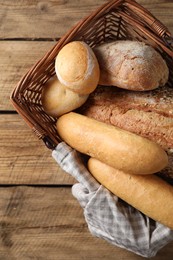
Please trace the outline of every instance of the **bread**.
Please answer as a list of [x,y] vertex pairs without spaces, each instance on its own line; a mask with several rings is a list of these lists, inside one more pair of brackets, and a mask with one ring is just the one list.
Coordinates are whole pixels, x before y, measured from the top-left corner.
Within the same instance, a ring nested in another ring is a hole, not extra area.
[[151,90],[161,86],[165,85],[168,79],[169,71],[165,61],[159,53],[153,48],[149,46],[142,42],[128,40],[124,41],[116,41],[109,43],[105,43],[95,48],[94,52],[98,60],[100,68],[100,76],[99,85],[111,85],[126,89],[138,91]]
[[82,107],[78,109],[78,112],[95,119],[121,128],[125,130],[129,131],[153,141],[157,143],[162,146],[162,148],[168,151],[173,148],[173,90],[165,87],[159,88],[155,90],[142,92],[138,92],[125,90],[114,87],[98,87],[89,97],[86,103]]
[[68,89],[62,84],[61,84],[57,78],[58,77],[53,77],[55,78],[50,79],[45,85],[42,92],[42,105],[46,113],[54,117],[57,117],[62,115],[77,108],[83,104],[87,99],[89,95],[81,95],[74,92]]
[[163,224],[172,229],[173,229],[173,187],[165,182],[160,178],[154,175],[141,176],[139,175],[132,175],[115,169],[95,159],[91,158],[88,162],[88,166],[89,170],[96,180],[104,186],[114,194],[123,200],[149,217]]
[[169,153],[168,156],[168,164],[164,169],[157,173],[157,175],[170,184],[173,185],[173,153]]
[[79,114],[71,112],[60,117],[57,121],[57,130],[61,138],[68,144],[75,149],[80,152],[88,155],[92,157],[96,158],[105,163],[120,170],[134,174],[151,174],[159,171],[164,168],[168,164],[168,160],[167,156],[165,152],[159,145],[139,136],[111,125],[106,124]]
[[67,44],[61,49],[56,58],[55,65],[55,70],[58,78],[61,83],[71,90],[79,94],[85,95],[91,93],[97,87],[100,75],[100,71],[99,67],[98,62],[91,48],[86,43],[79,41],[74,41]]

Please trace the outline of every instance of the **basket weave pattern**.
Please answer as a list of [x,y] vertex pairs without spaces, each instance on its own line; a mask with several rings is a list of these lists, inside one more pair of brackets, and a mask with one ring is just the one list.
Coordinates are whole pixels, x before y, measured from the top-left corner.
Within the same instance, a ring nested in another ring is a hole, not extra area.
[[166,27],[148,11],[133,0],[115,0],[107,2],[90,15],[81,21],[62,37],[51,50],[28,71],[22,78],[15,88],[11,95],[11,100],[15,108],[39,138],[44,141],[48,148],[52,149],[61,141],[56,130],[56,118],[53,118],[46,114],[42,107],[41,96],[44,85],[49,79],[55,75],[55,58],[62,47],[70,41],[79,40],[84,41],[92,47],[93,47],[107,41],[116,40],[124,40],[126,39],[142,41],[153,46],[157,50],[159,51],[166,61],[170,71],[169,81],[168,79],[167,87],[173,87],[173,39]]

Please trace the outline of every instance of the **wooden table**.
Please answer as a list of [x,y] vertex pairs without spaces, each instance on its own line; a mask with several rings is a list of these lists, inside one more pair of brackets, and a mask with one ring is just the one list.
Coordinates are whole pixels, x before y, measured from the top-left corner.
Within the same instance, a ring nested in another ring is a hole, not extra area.
[[[0,0],[0,259],[7,260],[43,259],[48,260],[77,260],[92,259],[109,260],[113,259],[130,260],[144,259],[127,251],[113,246],[102,240],[94,237],[89,232],[83,216],[83,212],[77,201],[71,194],[71,186],[75,182],[73,178],[63,172],[54,161],[49,150],[37,138],[25,124],[21,118],[14,110],[9,100],[10,93],[23,74],[55,44],[57,38],[61,37],[74,24],[106,1],[102,0],[95,1],[91,0],[41,0]],[[168,27],[173,35],[173,0],[137,0],[147,8]],[[173,259],[173,243],[169,243],[154,259],[161,260]]]

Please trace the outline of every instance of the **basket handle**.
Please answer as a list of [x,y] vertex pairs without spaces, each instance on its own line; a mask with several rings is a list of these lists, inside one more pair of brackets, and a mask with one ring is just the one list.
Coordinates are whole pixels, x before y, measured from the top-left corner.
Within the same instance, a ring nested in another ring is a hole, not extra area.
[[168,30],[166,26],[164,25],[155,17],[146,9],[142,6],[138,4],[135,0],[128,0],[124,1],[126,2],[125,4],[128,8],[132,10],[133,14],[135,12],[145,23],[161,37],[164,35],[171,36],[171,34]]

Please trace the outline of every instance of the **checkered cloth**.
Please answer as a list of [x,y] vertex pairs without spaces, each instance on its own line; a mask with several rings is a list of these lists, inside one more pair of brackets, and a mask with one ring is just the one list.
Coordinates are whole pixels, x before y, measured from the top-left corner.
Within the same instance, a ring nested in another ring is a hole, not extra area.
[[72,194],[76,197],[84,211],[85,220],[92,235],[105,239],[112,244],[126,249],[144,257],[153,257],[160,249],[173,240],[173,231],[159,223],[152,220],[114,195],[96,181],[85,167],[80,154],[63,142],[61,142],[52,153],[52,156],[63,170],[73,176],[79,183],[74,184],[72,188]]

